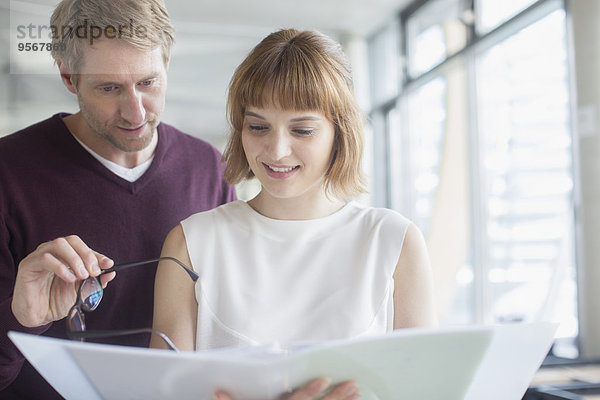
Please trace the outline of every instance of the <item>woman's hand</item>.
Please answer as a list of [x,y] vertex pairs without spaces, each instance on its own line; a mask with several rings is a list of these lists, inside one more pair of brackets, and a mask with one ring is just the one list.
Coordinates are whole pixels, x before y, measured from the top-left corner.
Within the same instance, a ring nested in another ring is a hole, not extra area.
[[[331,382],[325,378],[318,378],[311,381],[303,387],[296,390],[289,394],[285,394],[279,397],[279,400],[311,400],[315,399],[330,389],[326,395],[319,398],[322,400],[354,400],[359,398],[360,394],[357,385],[351,381],[344,382],[331,387]],[[242,400],[240,399],[234,399],[225,392],[220,391],[215,394],[215,400]]]

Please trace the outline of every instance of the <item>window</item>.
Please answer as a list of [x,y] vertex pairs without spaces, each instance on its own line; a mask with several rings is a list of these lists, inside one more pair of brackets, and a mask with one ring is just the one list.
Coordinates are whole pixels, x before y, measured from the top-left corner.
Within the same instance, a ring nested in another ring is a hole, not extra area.
[[410,77],[416,77],[442,62],[449,56],[464,48],[467,42],[467,35],[468,31],[464,14],[461,0],[434,0],[428,2],[414,13],[406,22],[407,55],[408,67],[408,73]]
[[447,118],[445,105],[446,91],[446,82],[444,78],[438,77],[406,95],[407,130],[407,143],[410,153],[406,155],[409,174],[410,186],[413,190],[410,204],[414,207],[412,214],[414,222],[420,227],[425,236],[429,233],[430,218],[433,213],[436,193],[440,182],[441,154],[443,149],[445,126]]
[[372,104],[381,104],[394,98],[399,94],[400,82],[400,56],[398,51],[400,46],[398,33],[399,27],[396,21],[393,21],[382,30],[372,37],[369,43],[368,50],[370,63],[370,80],[373,84],[370,87],[370,96]]
[[502,23],[506,21],[526,8],[536,2],[536,0],[505,0],[501,1],[495,0],[475,0],[475,9],[477,13],[478,29],[478,34],[485,34],[497,27]]
[[574,250],[573,191],[574,186],[569,108],[567,57],[565,38],[565,10],[558,10],[477,55],[477,89],[479,153],[483,155],[479,165],[480,176],[479,193],[484,208],[480,216],[486,236],[486,253],[482,255],[482,264],[487,265],[486,283],[491,321],[495,322],[546,319],[560,320],[559,337],[573,337],[577,334]]
[[[406,64],[398,95],[385,103],[374,103],[373,114],[380,123],[373,125],[373,135],[386,142],[385,157],[374,155],[373,160],[387,160],[388,180],[376,182],[377,204],[384,204],[399,211],[414,221],[425,235],[432,260],[439,310],[444,324],[501,323],[517,321],[552,320],[560,322],[558,337],[564,345],[554,347],[559,355],[574,356],[577,331],[574,218],[574,180],[565,13],[562,1],[475,1],[472,8],[464,8],[460,0],[433,0],[402,13],[400,35],[405,38]],[[373,85],[380,85],[381,74],[372,75]],[[380,62],[372,53],[371,65]]]

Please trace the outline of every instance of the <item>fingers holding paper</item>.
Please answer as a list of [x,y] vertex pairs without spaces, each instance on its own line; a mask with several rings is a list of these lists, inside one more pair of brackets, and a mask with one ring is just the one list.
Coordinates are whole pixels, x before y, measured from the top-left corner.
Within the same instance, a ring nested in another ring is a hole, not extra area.
[[[318,378],[309,382],[309,383],[289,394],[285,394],[279,397],[278,400],[314,400],[318,398],[322,400],[354,400],[360,397],[358,386],[353,381],[343,382],[332,387],[330,381],[325,378]],[[215,400],[241,400],[239,399],[234,399],[224,392],[219,391],[215,395]],[[327,392],[324,396],[322,395]]]
[[286,396],[281,397],[282,400],[313,400],[329,390],[329,391],[325,396],[317,398],[323,400],[351,400],[358,399],[360,396],[357,385],[351,381],[341,383],[331,387],[331,382],[325,378],[318,378],[311,381],[303,387]]
[[[15,318],[24,326],[31,327],[40,326],[65,317],[71,307],[74,303],[77,290],[77,282],[90,276],[98,276],[102,269],[110,268],[114,261],[91,249],[78,236],[72,235],[43,243],[20,262],[17,273],[11,306]],[[114,277],[114,273],[101,276],[100,281],[103,287]]]

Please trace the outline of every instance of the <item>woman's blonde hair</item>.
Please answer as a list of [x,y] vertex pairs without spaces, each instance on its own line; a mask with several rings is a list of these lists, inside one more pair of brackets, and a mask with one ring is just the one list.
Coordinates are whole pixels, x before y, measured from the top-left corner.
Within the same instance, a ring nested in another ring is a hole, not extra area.
[[167,10],[162,0],[112,0],[108,1],[90,0],[63,0],[56,7],[50,19],[50,26],[52,34],[52,55],[55,60],[60,60],[72,75],[76,85],[83,58],[83,48],[87,43],[91,44],[96,40],[107,38],[121,40],[139,49],[150,50],[160,46],[165,64],[169,61],[172,46],[175,40],[175,30],[171,23]]
[[354,95],[352,78],[349,64],[339,44],[320,32],[285,29],[270,34],[258,44],[236,70],[230,83],[227,104],[227,114],[232,130],[223,156],[227,164],[225,177],[229,183],[234,184],[253,177],[243,149],[241,137],[245,111],[250,106],[260,108],[275,105],[285,110],[318,111],[331,119],[335,128],[335,135],[331,163],[325,178],[326,193],[342,198],[350,198],[365,191],[364,177],[361,168],[363,145],[362,133],[363,125],[362,117]]

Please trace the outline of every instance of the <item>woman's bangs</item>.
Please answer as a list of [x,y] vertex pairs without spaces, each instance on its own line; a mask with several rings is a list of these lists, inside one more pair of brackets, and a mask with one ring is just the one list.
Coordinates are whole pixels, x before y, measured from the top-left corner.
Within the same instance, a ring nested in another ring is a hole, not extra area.
[[285,110],[302,111],[319,111],[328,116],[330,100],[330,87],[324,83],[322,78],[318,79],[318,74],[311,73],[311,71],[295,65],[294,70],[282,63],[263,74],[253,76],[253,82],[249,82],[247,94],[247,104],[260,108],[275,107]]

